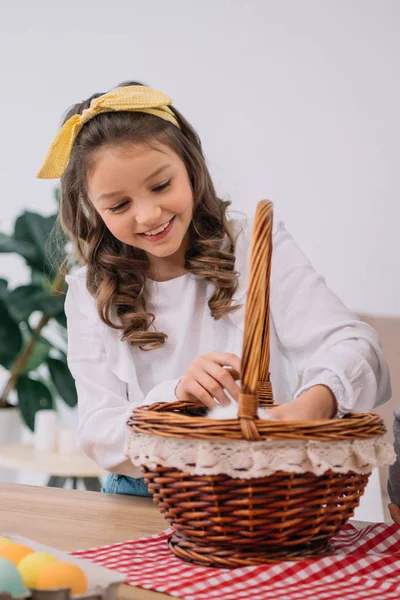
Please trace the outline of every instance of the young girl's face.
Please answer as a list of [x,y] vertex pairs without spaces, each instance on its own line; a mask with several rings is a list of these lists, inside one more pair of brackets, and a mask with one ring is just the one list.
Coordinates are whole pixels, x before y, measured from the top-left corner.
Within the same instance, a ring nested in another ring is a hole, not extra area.
[[193,194],[186,167],[181,158],[165,144],[157,143],[150,146],[146,144],[104,147],[97,151],[88,174],[88,197],[112,234],[123,243],[144,250],[149,256],[150,262],[153,256],[161,259],[174,256],[181,261],[187,248],[188,229],[192,218],[194,202]]

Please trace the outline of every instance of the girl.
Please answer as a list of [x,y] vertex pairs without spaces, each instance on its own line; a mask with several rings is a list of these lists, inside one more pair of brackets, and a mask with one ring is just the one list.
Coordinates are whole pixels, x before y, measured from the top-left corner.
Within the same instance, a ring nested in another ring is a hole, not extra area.
[[[73,242],[83,267],[67,278],[69,287],[66,299],[70,368],[77,384],[79,417],[78,443],[82,451],[111,473],[105,491],[141,495],[148,493],[138,470],[124,457],[125,423],[134,406],[161,401],[196,399],[209,407],[239,399],[238,386],[252,223],[246,220],[230,220],[227,213],[228,204],[217,197],[197,134],[164,94],[130,81],[106,94],[97,94],[70,109],[38,175],[43,178],[61,178],[60,218],[63,228]],[[376,332],[352,315],[329,289],[280,222],[275,230],[271,283],[271,378],[276,400],[283,405],[270,410],[272,418],[288,420],[327,419],[352,411],[365,412],[391,398],[388,370]],[[299,374],[303,380],[293,399]]]

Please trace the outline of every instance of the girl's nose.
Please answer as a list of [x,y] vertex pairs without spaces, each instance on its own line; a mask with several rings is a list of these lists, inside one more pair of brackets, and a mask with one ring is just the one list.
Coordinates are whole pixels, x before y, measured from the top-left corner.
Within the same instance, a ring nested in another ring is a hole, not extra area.
[[162,209],[158,206],[150,205],[150,203],[147,203],[136,207],[135,216],[136,221],[138,225],[145,230],[148,230],[155,227],[160,224],[160,220],[162,213]]

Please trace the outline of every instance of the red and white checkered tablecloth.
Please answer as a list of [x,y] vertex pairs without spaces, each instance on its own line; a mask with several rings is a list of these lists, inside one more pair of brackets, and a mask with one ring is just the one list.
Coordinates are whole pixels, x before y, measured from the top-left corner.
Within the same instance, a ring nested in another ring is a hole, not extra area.
[[334,555],[320,559],[277,563],[272,565],[238,568],[231,570],[198,566],[179,560],[168,550],[166,542],[171,533],[171,529],[149,537],[71,553],[125,574],[129,584],[187,600],[210,600],[214,598],[221,600],[353,600],[366,599],[387,600],[400,598],[400,525],[374,524],[359,530],[348,524],[332,541],[335,551]]

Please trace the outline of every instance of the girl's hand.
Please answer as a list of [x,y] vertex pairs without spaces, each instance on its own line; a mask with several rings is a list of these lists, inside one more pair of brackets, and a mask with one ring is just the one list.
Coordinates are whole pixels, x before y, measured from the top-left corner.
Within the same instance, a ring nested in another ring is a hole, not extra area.
[[239,357],[233,354],[220,352],[211,352],[203,356],[198,356],[190,366],[185,375],[178,384],[175,390],[175,394],[178,400],[189,401],[198,401],[210,408],[216,405],[215,398],[221,405],[228,405],[230,401],[224,390],[226,390],[237,402],[239,401],[240,389],[236,382],[240,377],[240,361]]
[[327,387],[322,385],[318,385],[311,388],[295,399],[290,402],[271,409],[268,412],[272,419],[285,421],[292,420],[321,420],[333,418],[337,411],[337,402],[335,397],[331,390]]
[[396,523],[400,525],[400,508],[398,505],[394,504],[390,503],[392,504],[389,504],[389,509],[392,520]]

